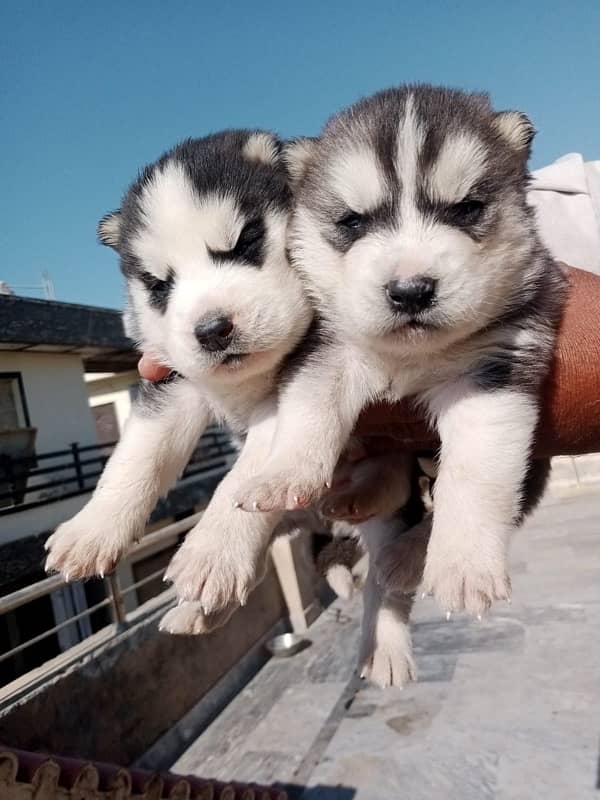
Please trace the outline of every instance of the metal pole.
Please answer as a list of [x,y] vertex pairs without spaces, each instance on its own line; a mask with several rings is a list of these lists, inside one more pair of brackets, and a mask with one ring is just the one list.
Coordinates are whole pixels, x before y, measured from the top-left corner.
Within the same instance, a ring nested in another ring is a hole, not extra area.
[[113,610],[114,618],[115,623],[118,629],[124,629],[127,625],[126,612],[119,580],[116,573],[111,573],[107,578]]

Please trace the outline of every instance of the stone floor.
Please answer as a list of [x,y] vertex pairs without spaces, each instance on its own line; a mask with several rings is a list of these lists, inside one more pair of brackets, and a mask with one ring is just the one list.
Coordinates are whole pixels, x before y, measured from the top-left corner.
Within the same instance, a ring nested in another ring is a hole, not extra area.
[[497,607],[483,623],[460,618],[447,623],[430,600],[417,603],[414,616],[414,637],[420,680],[403,691],[370,688],[353,677],[353,662],[357,648],[360,601],[332,605],[308,632],[313,645],[292,659],[270,661],[171,769],[176,772],[285,785],[291,797],[317,800],[439,800],[538,800],[600,800],[600,492],[550,499],[515,538],[512,549],[513,605]]

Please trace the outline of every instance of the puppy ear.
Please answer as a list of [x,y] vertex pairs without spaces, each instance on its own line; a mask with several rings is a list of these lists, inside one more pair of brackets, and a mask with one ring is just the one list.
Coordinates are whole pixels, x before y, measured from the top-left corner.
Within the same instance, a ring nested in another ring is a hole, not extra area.
[[496,113],[495,118],[495,125],[497,130],[500,135],[512,148],[518,152],[523,153],[528,157],[531,150],[531,144],[536,132],[533,124],[524,113],[516,111],[504,111]]
[[243,156],[248,160],[257,163],[268,165],[275,165],[280,162],[282,147],[282,143],[278,137],[270,132],[262,131],[257,131],[250,134],[242,150]]
[[301,137],[290,141],[284,146],[283,157],[289,173],[293,187],[296,187],[303,179],[315,155],[319,139],[315,137]]
[[121,227],[122,222],[120,209],[104,215],[98,224],[97,229],[97,236],[100,243],[104,245],[112,248],[119,252]]

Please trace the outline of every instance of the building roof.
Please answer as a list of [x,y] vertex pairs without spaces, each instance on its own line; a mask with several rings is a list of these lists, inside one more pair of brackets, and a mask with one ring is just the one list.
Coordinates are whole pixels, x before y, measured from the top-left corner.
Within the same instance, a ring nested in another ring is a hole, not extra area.
[[92,797],[103,800],[116,797],[129,798],[133,796],[138,800],[164,800],[176,798],[192,798],[196,800],[287,800],[287,794],[281,788],[234,782],[224,782],[200,778],[194,775],[181,776],[170,773],[157,774],[142,770],[57,756],[52,756],[15,750],[0,750],[0,790],[6,789],[8,798],[43,795],[48,800],[64,800],[67,796]]
[[0,295],[0,351],[25,351],[81,354],[87,372],[113,372],[134,367],[138,357],[133,344],[125,335],[121,315],[117,310],[10,295]]

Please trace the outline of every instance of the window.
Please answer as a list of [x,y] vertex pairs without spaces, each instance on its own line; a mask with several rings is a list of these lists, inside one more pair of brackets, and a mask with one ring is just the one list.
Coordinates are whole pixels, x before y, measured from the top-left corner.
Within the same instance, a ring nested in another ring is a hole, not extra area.
[[25,399],[22,377],[20,373],[0,373],[0,431],[4,431],[13,430],[21,428],[30,427],[30,421]]

